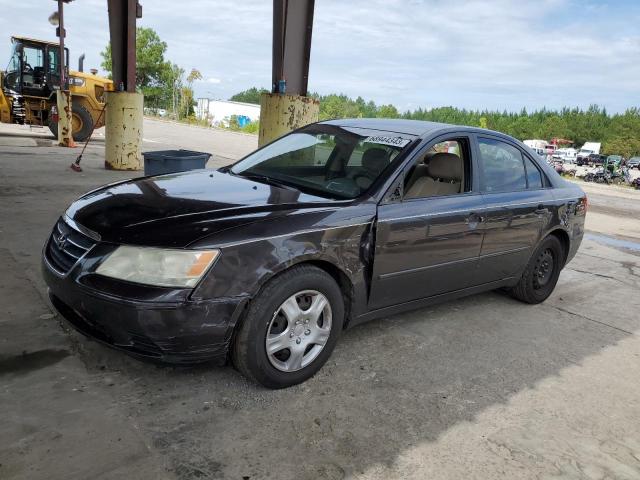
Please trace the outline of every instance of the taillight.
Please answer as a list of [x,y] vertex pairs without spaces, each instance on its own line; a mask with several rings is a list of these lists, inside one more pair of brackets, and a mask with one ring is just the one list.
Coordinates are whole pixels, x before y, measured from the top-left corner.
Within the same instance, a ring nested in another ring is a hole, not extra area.
[[588,207],[588,201],[586,193],[577,203],[575,213],[585,215]]
[[59,122],[59,118],[58,111],[56,106],[52,106],[51,109],[51,118],[54,123],[58,123]]

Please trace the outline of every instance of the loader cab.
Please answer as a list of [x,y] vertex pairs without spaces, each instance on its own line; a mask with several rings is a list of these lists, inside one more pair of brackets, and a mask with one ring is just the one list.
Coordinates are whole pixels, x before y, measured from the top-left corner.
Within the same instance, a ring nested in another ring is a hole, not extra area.
[[[50,97],[54,91],[60,87],[60,77],[59,73],[60,55],[58,44],[51,42],[45,42],[24,38],[12,37],[12,54],[7,68],[3,87],[22,95],[46,98]],[[65,60],[66,70],[68,76],[68,50],[65,49]]]

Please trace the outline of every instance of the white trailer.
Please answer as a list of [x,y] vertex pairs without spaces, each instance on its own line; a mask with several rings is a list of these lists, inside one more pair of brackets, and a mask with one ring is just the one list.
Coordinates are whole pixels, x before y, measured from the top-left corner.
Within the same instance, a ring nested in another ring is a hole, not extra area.
[[595,154],[599,154],[600,152],[601,147],[601,143],[595,142],[586,142],[578,152],[577,156],[588,156],[588,155],[593,153]]
[[260,116],[260,105],[230,101],[216,100],[205,98],[200,98],[197,100],[196,115],[197,118],[206,120],[211,126],[221,126],[228,127],[231,116],[241,117],[245,117],[251,122],[258,121]]

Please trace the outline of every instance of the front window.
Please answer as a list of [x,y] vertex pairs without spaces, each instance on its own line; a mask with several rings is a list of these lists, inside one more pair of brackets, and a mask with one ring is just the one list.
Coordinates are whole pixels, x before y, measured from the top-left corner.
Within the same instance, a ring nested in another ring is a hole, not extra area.
[[29,46],[24,46],[23,51],[23,65],[24,71],[32,71],[36,69],[42,69],[44,65],[44,58],[43,49],[41,48]]
[[412,165],[406,177],[404,188],[404,199],[410,199],[454,195],[470,191],[471,187],[469,146],[467,138],[453,138],[434,145]]
[[13,90],[19,90],[20,74],[20,54],[17,48],[17,44],[14,42],[12,49],[12,53],[8,64],[6,69],[5,82],[5,86]]
[[325,197],[344,199],[353,199],[365,193],[388,169],[400,152],[408,146],[415,137],[396,133],[368,130],[357,128],[318,124],[288,135],[251,154],[233,166],[230,173],[264,182],[280,184]]

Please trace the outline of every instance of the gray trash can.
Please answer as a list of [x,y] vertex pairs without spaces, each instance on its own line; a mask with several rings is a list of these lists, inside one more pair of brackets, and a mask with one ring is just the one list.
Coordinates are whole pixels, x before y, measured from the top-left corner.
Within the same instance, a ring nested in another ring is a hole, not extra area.
[[172,150],[143,152],[144,162],[144,171],[145,175],[157,175],[180,172],[198,169],[204,169],[207,162],[212,155],[208,153],[200,152],[179,149],[181,150]]

